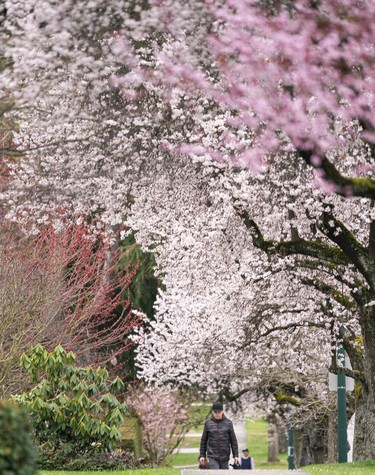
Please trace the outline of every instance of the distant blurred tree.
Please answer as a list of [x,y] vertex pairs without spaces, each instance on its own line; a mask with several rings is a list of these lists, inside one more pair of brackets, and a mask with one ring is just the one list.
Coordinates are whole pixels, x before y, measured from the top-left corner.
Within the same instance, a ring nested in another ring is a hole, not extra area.
[[142,424],[143,439],[143,443],[151,463],[155,467],[172,454],[174,449],[178,446],[187,430],[187,421],[188,419],[186,405],[180,402],[176,392],[172,392],[165,388],[149,387],[141,386],[129,390],[126,397],[126,402],[130,411],[134,412],[139,418]]

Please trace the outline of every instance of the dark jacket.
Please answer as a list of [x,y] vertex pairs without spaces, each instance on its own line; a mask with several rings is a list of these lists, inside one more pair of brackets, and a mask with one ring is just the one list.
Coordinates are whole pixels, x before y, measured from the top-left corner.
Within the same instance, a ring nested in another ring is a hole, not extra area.
[[204,428],[201,439],[200,448],[200,457],[205,457],[212,458],[219,461],[226,461],[230,459],[230,450],[232,450],[233,457],[238,457],[238,445],[232,422],[224,414],[222,419],[217,420],[213,416],[205,422]]
[[252,457],[248,456],[250,457],[243,458],[245,457],[241,457],[240,462],[241,469],[252,469],[253,467],[253,462]]

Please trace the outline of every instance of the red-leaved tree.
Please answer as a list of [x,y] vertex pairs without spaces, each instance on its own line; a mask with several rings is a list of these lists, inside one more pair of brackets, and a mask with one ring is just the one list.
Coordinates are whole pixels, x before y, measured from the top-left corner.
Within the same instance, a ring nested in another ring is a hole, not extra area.
[[100,236],[93,235],[86,226],[77,225],[56,231],[49,227],[38,236],[16,239],[13,232],[10,239],[0,247],[1,277],[0,305],[2,317],[1,373],[0,384],[2,394],[7,394],[18,388],[22,381],[18,377],[18,357],[30,346],[41,342],[52,348],[61,343],[67,350],[74,350],[81,364],[94,365],[117,361],[118,357],[129,349],[131,344],[128,338],[134,327],[140,324],[139,317],[132,313],[129,302],[124,299],[124,291],[129,285],[137,268],[116,270],[117,257],[110,244]]

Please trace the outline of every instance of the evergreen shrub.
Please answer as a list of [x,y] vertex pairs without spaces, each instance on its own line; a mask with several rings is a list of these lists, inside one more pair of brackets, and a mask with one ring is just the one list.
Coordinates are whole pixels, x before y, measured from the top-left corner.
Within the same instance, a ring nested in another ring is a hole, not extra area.
[[94,471],[101,470],[105,471],[112,470],[124,470],[142,467],[144,462],[140,459],[135,458],[134,454],[130,452],[121,450],[117,450],[113,452],[88,451],[82,452],[74,452],[67,454],[60,450],[56,451],[45,448],[38,459],[38,469],[43,470],[86,471]]
[[67,352],[60,346],[49,352],[42,345],[38,344],[21,357],[21,364],[35,386],[27,392],[13,397],[29,412],[35,431],[35,442],[39,451],[38,469],[91,469],[128,467],[132,462],[124,450],[121,454],[114,455],[120,440],[119,427],[123,424],[127,409],[125,405],[119,401],[115,395],[123,390],[124,384],[118,377],[111,381],[107,370],[103,368],[81,368],[76,366],[76,356],[71,352]]
[[23,409],[12,403],[5,401],[0,401],[0,475],[34,475],[36,472],[36,450],[32,442],[31,433],[32,429],[26,413]]

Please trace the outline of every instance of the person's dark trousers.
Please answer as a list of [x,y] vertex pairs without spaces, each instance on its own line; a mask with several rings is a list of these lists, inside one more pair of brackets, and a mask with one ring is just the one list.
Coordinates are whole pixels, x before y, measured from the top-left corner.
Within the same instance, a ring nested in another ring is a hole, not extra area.
[[215,459],[211,458],[209,458],[209,469],[219,469],[228,470],[229,468],[229,460],[225,461],[219,461]]

